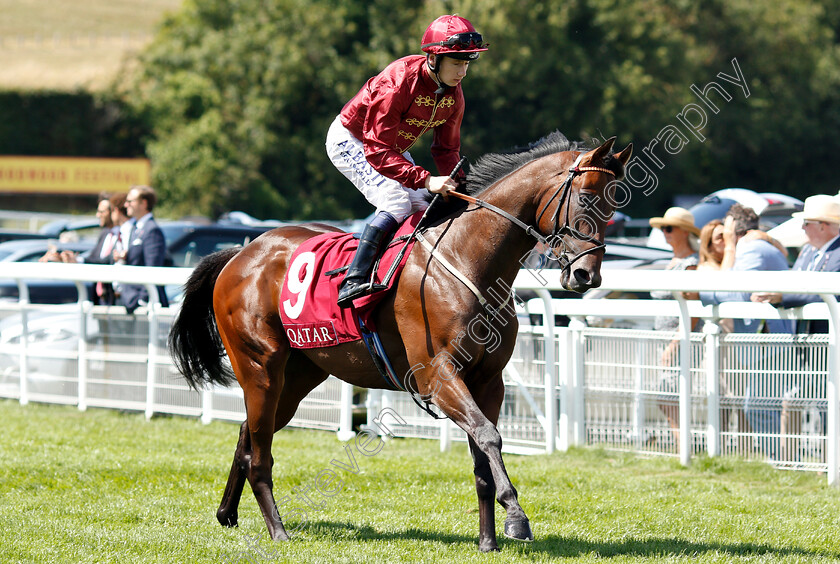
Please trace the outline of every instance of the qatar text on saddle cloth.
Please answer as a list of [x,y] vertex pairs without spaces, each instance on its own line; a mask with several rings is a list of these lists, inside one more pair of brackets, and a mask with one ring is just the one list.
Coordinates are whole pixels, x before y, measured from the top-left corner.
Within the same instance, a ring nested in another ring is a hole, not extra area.
[[[350,264],[358,246],[358,239],[352,234],[338,232],[319,235],[305,241],[292,254],[280,294],[280,313],[285,332],[293,348],[317,348],[337,345],[344,342],[360,340],[359,317],[369,330],[375,330],[375,324],[371,318],[376,306],[387,294],[397,281],[415,241],[411,240],[390,282],[388,290],[380,291],[354,300],[354,308],[341,309],[337,305],[338,289],[345,272],[326,274]],[[422,216],[422,212],[416,212],[402,224],[380,260],[375,279],[380,284],[406,241],[400,237],[411,234]]]

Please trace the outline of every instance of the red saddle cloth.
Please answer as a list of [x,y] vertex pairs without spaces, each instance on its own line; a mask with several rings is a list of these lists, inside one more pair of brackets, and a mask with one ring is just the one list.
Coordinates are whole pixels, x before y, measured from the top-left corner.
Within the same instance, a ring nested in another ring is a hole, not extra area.
[[[330,272],[350,264],[358,246],[358,240],[352,233],[326,233],[307,240],[297,248],[291,257],[280,295],[280,313],[285,332],[293,348],[316,348],[332,346],[362,338],[359,326],[359,317],[368,329],[375,330],[371,317],[376,306],[387,294],[397,281],[415,241],[411,240],[390,282],[388,289],[355,299],[353,308],[342,309],[337,306],[338,288],[345,275],[344,271],[336,273]],[[422,216],[422,212],[417,212],[406,220],[400,227],[379,261],[375,277],[375,283],[381,283],[405,243],[401,236],[411,234]]]

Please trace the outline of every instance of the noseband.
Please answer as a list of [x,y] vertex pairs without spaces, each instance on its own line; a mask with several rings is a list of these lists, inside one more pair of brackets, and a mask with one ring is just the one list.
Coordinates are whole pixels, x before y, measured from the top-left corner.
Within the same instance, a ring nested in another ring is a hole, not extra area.
[[[584,155],[580,154],[569,170],[565,180],[558,188],[538,214],[536,222],[538,226],[541,219],[554,200],[558,201],[557,206],[552,216],[553,229],[549,237],[543,236],[538,229],[525,223],[504,210],[477,198],[456,192],[449,192],[450,195],[487,209],[507,219],[521,228],[538,242],[548,247],[552,259],[558,261],[562,270],[568,270],[574,262],[587,255],[605,248],[605,244],[600,242],[594,237],[580,233],[571,226],[569,221],[570,209],[568,202],[570,198],[572,185],[576,176],[589,172],[599,172],[615,177],[615,173],[607,168],[591,166],[578,166]],[[579,240],[594,243],[592,247],[579,252],[570,259],[566,258],[571,249],[564,239],[567,234]],[[565,206],[565,216],[562,226],[559,218],[561,210]],[[554,246],[562,244],[562,249],[559,256],[554,252]]]

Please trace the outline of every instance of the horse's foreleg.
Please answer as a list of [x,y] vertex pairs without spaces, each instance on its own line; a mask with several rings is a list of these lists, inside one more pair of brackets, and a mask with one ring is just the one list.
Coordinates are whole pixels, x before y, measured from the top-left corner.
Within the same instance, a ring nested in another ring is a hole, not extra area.
[[[489,475],[493,482],[490,487],[496,486],[498,482],[494,475],[500,472],[505,476],[504,487],[497,487],[497,498],[507,512],[504,533],[507,537],[519,540],[532,541],[533,537],[529,522],[518,501],[518,494],[507,475],[501,453],[502,442],[497,425],[505,390],[502,373],[490,378],[481,380],[479,386],[473,386],[471,390],[475,400],[482,412],[492,424],[493,430],[498,437],[498,448],[489,454],[482,460],[481,456],[476,458],[476,477]],[[494,517],[492,502],[489,511],[490,516]],[[488,495],[492,496],[493,490],[491,488]],[[481,467],[480,463],[487,465]]]
[[495,514],[494,509],[495,485],[487,456],[480,450],[473,439],[469,438],[469,445],[474,464],[475,482],[479,508],[479,549],[483,552],[498,550],[495,531]]
[[474,455],[477,493],[479,497],[480,520],[480,549],[487,551],[497,549],[492,507],[487,507],[486,499],[489,492],[492,496],[492,485],[495,484],[496,498],[506,511],[505,536],[519,540],[533,541],[533,536],[527,516],[519,504],[517,492],[510,480],[505,468],[501,453],[502,439],[495,424],[504,391],[502,380],[500,375],[488,380],[489,385],[480,393],[481,401],[494,421],[488,419],[464,383],[455,377],[439,390],[434,401],[456,424],[464,430],[475,445]]
[[238,506],[250,466],[251,454],[250,436],[247,421],[242,423],[231,469],[221,503],[217,512],[217,519],[223,526],[234,527],[238,525]]

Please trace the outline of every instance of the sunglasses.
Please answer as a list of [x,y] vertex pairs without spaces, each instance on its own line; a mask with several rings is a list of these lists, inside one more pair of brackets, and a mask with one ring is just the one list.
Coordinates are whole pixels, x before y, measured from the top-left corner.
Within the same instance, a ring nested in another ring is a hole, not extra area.
[[446,40],[438,42],[423,45],[422,47],[434,46],[436,45],[451,48],[456,50],[472,48],[481,49],[486,48],[490,44],[484,42],[481,34],[477,32],[465,32],[450,36]]
[[810,225],[817,225],[821,223],[823,223],[819,221],[809,220],[805,220],[802,222],[802,226],[803,228]]
[[671,233],[675,227],[668,225],[661,227],[661,230],[665,233]]

